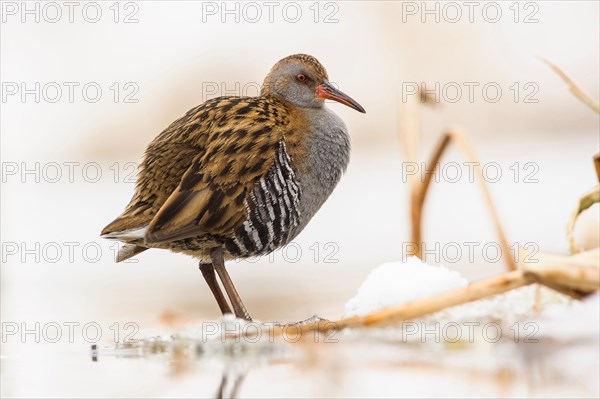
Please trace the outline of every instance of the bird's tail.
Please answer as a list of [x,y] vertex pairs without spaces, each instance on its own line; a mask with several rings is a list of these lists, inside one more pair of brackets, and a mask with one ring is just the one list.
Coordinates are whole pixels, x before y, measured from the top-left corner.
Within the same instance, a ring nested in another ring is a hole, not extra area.
[[101,233],[101,237],[106,239],[117,240],[125,243],[119,250],[116,258],[116,262],[120,262],[130,258],[144,251],[149,248],[142,245],[144,241],[144,235],[147,228],[146,226],[138,227],[133,227],[131,222],[126,218],[120,217],[104,228]]
[[119,250],[116,258],[116,262],[118,263],[128,259],[150,248],[132,244],[124,244]]

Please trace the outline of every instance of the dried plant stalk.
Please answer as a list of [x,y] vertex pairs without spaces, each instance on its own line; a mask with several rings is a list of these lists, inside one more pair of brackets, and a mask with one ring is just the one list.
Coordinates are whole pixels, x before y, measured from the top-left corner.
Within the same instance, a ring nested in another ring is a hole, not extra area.
[[412,319],[434,313],[447,308],[498,294],[532,283],[534,281],[519,271],[512,271],[500,276],[478,282],[472,283],[468,287],[433,296],[423,300],[417,301],[403,305],[392,307],[368,315],[363,317],[358,317],[342,320],[347,326],[357,326],[384,325]]
[[573,289],[583,293],[588,293],[597,290],[600,286],[600,249],[594,249],[571,255],[549,254],[543,253],[536,256],[535,263],[531,262],[525,262],[519,265],[523,271],[537,280],[555,289],[557,284],[566,289]]
[[[599,195],[600,188],[596,187],[589,193],[583,196],[579,201],[578,207],[573,213],[567,227],[567,237],[569,242],[571,253],[575,253],[580,251],[575,241],[573,234],[574,227],[579,214],[589,207],[594,203],[599,202]],[[579,99],[597,113],[600,113],[600,105],[592,99],[571,80],[559,67],[545,59],[541,58],[541,60],[549,66],[553,71],[559,75],[561,79],[567,83],[571,92]],[[594,164],[598,180],[600,183],[600,154],[596,154],[594,157]]]
[[[399,121],[398,135],[401,142],[405,161],[412,163],[417,163],[418,157],[420,123],[419,116],[419,104],[413,101],[405,104],[399,112],[403,116]],[[417,176],[410,174],[407,178],[412,194],[413,188],[418,182]]]
[[600,113],[600,105],[596,102],[583,91],[558,67],[544,58],[540,59],[545,63],[556,73],[561,77],[561,79],[567,83],[571,92],[579,99],[593,110],[598,113]]
[[[575,298],[579,298],[596,291],[600,288],[600,248],[573,255],[539,254],[535,263],[530,259],[529,263],[522,263],[520,270],[511,271],[499,276],[477,282],[472,283],[467,287],[440,294],[424,299],[401,305],[390,307],[362,316],[349,317],[336,321],[321,320],[303,325],[295,325],[293,335],[313,331],[320,331],[339,330],[351,327],[371,327],[388,325],[426,316],[453,306],[459,305],[499,294],[533,283],[538,283]],[[289,326],[274,328],[274,336],[284,334]]]
[[[411,236],[411,240],[414,245],[414,252],[410,254],[422,258],[422,217],[424,204],[432,176],[432,173],[426,173],[423,181],[419,182],[416,178],[411,186],[411,225],[412,229]],[[432,157],[427,165],[431,165],[432,168],[438,163],[451,140],[451,136],[448,134],[444,134],[438,144],[434,152]]]
[[[297,325],[294,329],[294,334],[316,331],[322,331],[339,330],[351,327],[370,327],[387,325],[425,316],[447,308],[502,293],[535,282],[533,278],[526,276],[520,271],[515,271],[483,281],[470,284],[468,287],[436,295],[429,298],[402,305],[386,308],[369,314],[365,316],[357,316],[346,318],[336,321],[320,320],[316,322],[303,325]],[[273,329],[274,336],[284,334],[289,327],[284,326]]]
[[[521,271],[517,270],[489,279],[471,284],[465,288],[443,293],[424,299],[401,305],[386,308],[369,314],[365,316],[357,316],[346,318],[336,321],[321,320],[303,325],[295,325],[293,334],[307,333],[313,331],[318,331],[322,332],[355,327],[371,327],[388,325],[421,317],[437,312],[450,307],[503,293],[535,282],[533,277],[524,275]],[[272,330],[275,336],[287,333],[288,326],[282,326]]]
[[[489,191],[487,184],[484,179],[482,169],[475,152],[464,135],[456,130],[451,130],[443,135],[438,144],[428,164],[432,169],[438,163],[452,141],[461,149],[464,154],[466,159],[475,165],[475,175],[491,214],[502,251],[506,254],[505,261],[508,270],[513,271],[517,269],[515,261],[511,254],[510,245]],[[428,173],[420,184],[416,184],[412,186],[411,199],[411,212],[412,234],[411,241],[413,242],[415,249],[414,255],[420,258],[422,254],[421,244],[422,242],[422,216],[424,204],[430,184],[432,180],[432,173]]]
[[574,235],[574,231],[576,222],[580,214],[591,207],[594,204],[600,202],[600,185],[598,185],[585,194],[580,198],[577,206],[572,213],[572,214],[567,225],[567,240],[568,238],[571,253],[576,253],[581,251],[575,240]]

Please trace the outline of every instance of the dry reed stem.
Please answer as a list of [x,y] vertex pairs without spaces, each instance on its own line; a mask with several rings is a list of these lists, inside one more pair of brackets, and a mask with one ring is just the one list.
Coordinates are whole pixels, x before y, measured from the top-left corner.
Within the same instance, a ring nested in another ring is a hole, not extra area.
[[462,304],[502,293],[529,284],[534,281],[527,277],[520,271],[513,271],[502,275],[482,281],[473,283],[463,289],[459,289],[443,293],[421,300],[397,306],[390,307],[386,309],[363,316],[354,317],[342,320],[346,326],[358,326],[387,325],[420,317],[437,312],[446,308]]
[[[438,164],[442,156],[447,149],[449,144],[453,142],[461,149],[466,159],[474,164],[475,168],[475,176],[491,214],[502,251],[506,255],[505,260],[508,271],[513,271],[517,269],[514,259],[511,254],[510,245],[501,222],[486,182],[483,177],[482,167],[473,149],[467,139],[462,133],[455,130],[452,130],[445,133],[440,140],[428,164],[434,170],[436,164]],[[412,233],[411,241],[415,244],[415,251],[414,255],[421,257],[422,230],[422,219],[423,207],[432,178],[433,173],[427,173],[421,184],[414,184],[411,195],[411,211]]]
[[552,63],[542,57],[541,60],[549,66],[553,71],[559,75],[564,82],[566,82],[569,87],[569,90],[579,99],[593,110],[598,113],[600,113],[600,105],[597,103],[575,84],[561,69]]
[[598,185],[583,195],[579,200],[577,206],[573,211],[569,220],[567,224],[566,230],[567,240],[568,240],[571,253],[577,253],[581,251],[581,250],[577,244],[574,235],[575,226],[580,214],[591,207],[594,204],[600,202],[600,185]]
[[538,254],[537,263],[532,260],[520,264],[520,270],[511,271],[499,276],[473,283],[464,288],[455,290],[405,304],[390,307],[362,316],[347,317],[337,321],[320,320],[314,323],[289,325],[276,327],[272,332],[273,336],[288,335],[294,336],[316,331],[323,332],[355,327],[371,327],[388,325],[426,316],[451,307],[496,295],[533,283],[538,283],[575,298],[579,299],[586,295],[596,291],[600,288],[600,248],[572,255]]
[[[414,101],[413,102],[409,102],[399,111],[402,115],[398,123],[398,135],[401,142],[404,155],[405,162],[418,163],[419,134],[420,130],[419,109],[419,104]],[[418,180],[417,175],[412,174],[407,176],[408,181],[411,193],[414,191],[414,186],[418,184]]]
[[[600,248],[590,250],[581,252],[570,256],[563,255],[542,253],[535,259],[536,263],[530,262],[525,262],[520,265],[523,272],[541,283],[554,289],[570,295],[571,290],[584,294],[592,292],[596,290],[600,287]],[[575,296],[582,296],[579,293]],[[562,287],[564,291],[559,290]]]
[[[579,99],[597,113],[600,113],[600,105],[592,99],[571,80],[559,67],[545,59],[541,57],[541,60],[549,66],[554,72],[558,74],[561,79],[567,83],[571,92]],[[575,224],[578,217],[582,210],[581,207],[581,199],[578,208],[573,213],[567,227],[567,236],[572,254],[580,251],[575,241],[573,234]],[[594,156],[594,164],[597,177],[600,183],[600,153]]]
[[353,316],[336,321],[320,320],[316,322],[302,325],[298,324],[277,327],[272,330],[273,337],[285,334],[294,335],[316,331],[323,332],[354,327],[371,327],[388,325],[425,316],[453,306],[459,305],[469,302],[503,293],[516,288],[533,283],[535,279],[530,276],[526,276],[520,271],[512,271],[499,276],[482,281],[473,283],[463,289],[459,289],[435,295],[431,297],[401,305],[389,307],[363,316]]

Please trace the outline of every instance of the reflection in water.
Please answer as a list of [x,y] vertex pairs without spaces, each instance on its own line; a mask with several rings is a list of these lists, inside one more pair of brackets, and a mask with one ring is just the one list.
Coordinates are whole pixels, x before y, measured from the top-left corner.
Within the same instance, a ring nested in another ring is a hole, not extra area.
[[[237,398],[242,383],[248,372],[249,368],[247,362],[243,359],[240,360],[230,359],[225,364],[225,366],[218,389],[215,396],[218,399],[232,399]],[[192,360],[185,356],[186,352],[181,350],[181,347],[174,346],[173,357],[171,367],[173,374],[178,374],[188,370],[188,362]],[[106,350],[105,356],[114,354],[118,357],[132,358],[143,357],[143,351],[137,351],[134,345],[126,344],[121,344],[121,348],[118,344],[115,351]],[[98,346],[92,344],[90,353],[92,362],[97,362],[99,353]],[[195,353],[198,355],[205,353],[205,349],[196,348]],[[230,355],[239,351],[231,350]],[[153,344],[156,345],[156,340],[153,340]],[[164,350],[168,346],[162,346]],[[157,353],[154,349],[152,352]]]
[[[306,335],[300,340],[287,340],[265,334],[261,339],[247,339],[225,335],[211,335],[210,339],[199,329],[167,337],[152,337],[129,343],[120,343],[112,348],[91,348],[91,360],[102,362],[102,358],[139,359],[150,369],[159,362],[167,371],[162,374],[171,377],[187,376],[187,381],[195,382],[194,386],[183,385],[188,392],[199,392],[217,398],[235,398],[241,396],[263,396],[268,393],[283,397],[291,395],[340,397],[355,396],[416,396],[427,392],[433,396],[451,396],[459,392],[468,392],[470,396],[532,397],[561,396],[596,397],[598,393],[597,381],[599,344],[596,332],[582,327],[595,321],[569,307],[565,313],[576,318],[566,323],[564,317],[558,318],[559,331],[539,318],[533,320],[540,325],[538,336],[524,338],[514,335],[514,324],[508,324],[494,340],[481,338],[482,328],[475,329],[467,336],[480,337],[472,340],[463,339],[458,342],[406,334],[409,323],[384,328],[350,329],[339,332],[334,343],[318,337]],[[181,379],[169,379],[176,388],[164,385],[164,389],[181,389]],[[245,379],[252,367],[252,379]],[[432,334],[432,325],[428,325],[428,334]],[[430,385],[423,381],[437,381]],[[566,326],[573,330],[569,335]]]
[[223,372],[219,381],[214,383],[218,388],[215,393],[216,398],[237,398],[242,384],[251,366],[276,361],[291,360],[290,351],[282,342],[270,339],[258,341],[247,342],[238,338],[229,338],[210,340],[200,337],[193,338],[175,335],[170,337],[150,337],[135,342],[119,343],[113,348],[99,348],[95,345],[91,346],[90,354],[92,362],[98,362],[103,357],[111,357],[125,359],[142,359],[164,361],[168,364],[170,375],[175,377],[191,373],[194,365],[206,363],[212,368],[215,360],[219,361],[223,366]]
[[91,354],[92,360],[93,362],[97,362],[98,358],[97,359],[98,354],[97,345],[95,344],[94,343],[91,347]]
[[225,399],[227,398],[232,399],[237,398],[240,387],[248,372],[248,367],[243,362],[235,362],[226,366],[224,371],[216,397],[219,399]]

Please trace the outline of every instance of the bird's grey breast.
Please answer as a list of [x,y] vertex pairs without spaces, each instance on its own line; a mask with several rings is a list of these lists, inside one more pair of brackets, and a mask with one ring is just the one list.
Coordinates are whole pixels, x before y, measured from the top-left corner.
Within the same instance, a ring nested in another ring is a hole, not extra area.
[[300,195],[299,207],[300,223],[295,227],[292,238],[299,234],[306,225],[328,198],[334,189],[348,165],[350,153],[350,140],[346,126],[342,119],[327,108],[323,107],[306,111],[311,124],[309,131],[303,134],[303,144],[306,149],[306,156],[300,163],[298,178],[301,196]]

